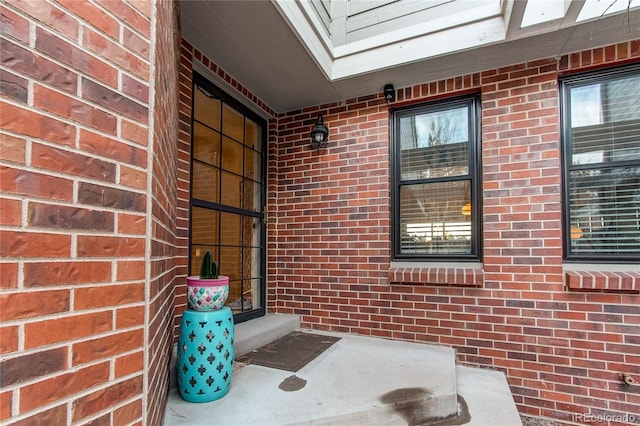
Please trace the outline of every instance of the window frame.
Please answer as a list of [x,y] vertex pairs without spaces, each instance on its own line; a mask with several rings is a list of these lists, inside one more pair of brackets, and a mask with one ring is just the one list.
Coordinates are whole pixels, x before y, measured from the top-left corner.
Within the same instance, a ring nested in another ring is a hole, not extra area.
[[563,249],[563,261],[570,263],[604,263],[618,264],[637,263],[639,253],[620,254],[592,253],[571,253],[570,173],[575,170],[585,170],[605,167],[612,168],[634,166],[640,165],[638,160],[625,160],[612,163],[595,163],[584,165],[571,165],[573,144],[571,126],[570,89],[594,83],[599,83],[617,79],[626,75],[635,75],[640,76],[640,64],[634,64],[564,75],[559,78],[560,112],[560,137],[562,180],[562,227]]
[[[481,160],[481,101],[479,92],[468,95],[447,97],[443,99],[433,100],[396,108],[390,110],[391,169],[391,200],[392,206],[391,225],[392,261],[427,262],[477,262],[482,261],[482,207],[481,184],[482,169]],[[470,195],[471,205],[476,207],[471,209],[471,253],[431,254],[401,253],[401,201],[400,190],[402,186],[430,183],[459,181],[470,180]],[[401,180],[402,166],[400,132],[400,122],[401,118],[442,111],[457,106],[468,106],[469,141],[468,154],[469,167],[467,175],[460,175],[444,178],[429,178],[406,180]]]

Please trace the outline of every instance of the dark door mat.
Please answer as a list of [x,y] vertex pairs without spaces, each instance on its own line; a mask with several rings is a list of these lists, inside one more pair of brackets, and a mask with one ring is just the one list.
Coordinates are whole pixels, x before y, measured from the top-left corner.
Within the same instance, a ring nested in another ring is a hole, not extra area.
[[296,372],[307,364],[340,339],[339,337],[328,336],[294,331],[253,351],[248,354],[238,358],[237,362],[259,365],[292,372]]

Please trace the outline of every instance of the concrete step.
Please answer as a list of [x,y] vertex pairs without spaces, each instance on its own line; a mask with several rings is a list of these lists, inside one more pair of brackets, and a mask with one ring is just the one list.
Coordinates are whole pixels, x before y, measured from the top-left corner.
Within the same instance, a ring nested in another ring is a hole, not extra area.
[[337,336],[341,339],[296,373],[251,364],[243,365],[237,363],[233,375],[229,393],[221,399],[209,403],[195,404],[182,401],[176,389],[171,390],[165,418],[165,425],[208,425],[214,418],[216,424],[224,425],[351,424],[407,424],[407,417],[423,420],[448,416],[457,412],[455,352],[449,348],[351,335],[320,333]]
[[360,336],[324,333],[342,338],[311,363],[296,373],[299,377],[308,377],[308,382],[314,386],[315,400],[304,409],[306,416],[299,422],[293,419],[287,424],[324,425],[353,425],[402,424],[426,424],[430,421],[455,416],[458,412],[455,353],[452,348]]
[[[236,363],[229,393],[221,399],[207,403],[195,404],[182,400],[176,388],[171,389],[165,415],[165,426],[182,425],[190,426],[215,424],[224,425],[354,425],[396,425],[419,424],[449,425],[458,424],[483,426],[493,424],[504,426],[522,425],[505,377],[501,372],[456,365],[454,350],[445,347],[352,335],[303,330],[307,332],[341,337],[341,339],[296,373],[256,365]],[[236,356],[241,356],[294,330],[300,330],[299,317],[286,315],[268,315],[262,318],[237,325],[235,329]],[[448,419],[436,421],[444,416]]]
[[456,369],[457,375],[457,389],[461,406],[461,412],[460,421],[465,421],[464,426],[485,426],[489,425],[512,426],[522,426],[522,422],[513,399],[505,374],[500,371],[457,365]]
[[511,394],[505,375],[498,371],[474,368],[458,365],[456,370],[458,397],[458,412],[456,416],[440,420],[434,419],[422,422],[425,412],[423,405],[429,402],[416,400],[412,404],[399,407],[381,406],[376,406],[360,412],[352,412],[344,415],[293,423],[297,426],[364,426],[398,426],[402,425],[441,426],[459,425],[470,426],[486,426],[490,425],[511,426],[522,426],[522,422]]
[[234,342],[235,352],[236,358],[246,354],[253,350],[300,328],[300,317],[296,315],[272,314],[268,314],[263,317],[238,324],[234,326],[235,337]]

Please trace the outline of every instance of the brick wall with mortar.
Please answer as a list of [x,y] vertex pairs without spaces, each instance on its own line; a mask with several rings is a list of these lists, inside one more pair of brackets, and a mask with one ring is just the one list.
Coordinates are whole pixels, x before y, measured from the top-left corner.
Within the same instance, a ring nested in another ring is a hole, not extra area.
[[[640,42],[636,41],[534,62],[398,89],[396,106],[469,92],[481,93],[482,110],[483,216],[483,268],[393,268],[390,264],[390,187],[389,112],[381,94],[293,111],[279,116],[277,145],[269,167],[276,170],[272,191],[276,223],[269,236],[269,293],[275,312],[301,315],[304,327],[453,346],[461,363],[503,370],[507,376],[520,413],[570,423],[581,419],[574,414],[612,415],[622,419],[640,412],[640,387],[623,385],[618,374],[625,371],[640,377],[640,274],[615,274],[589,291],[582,290],[590,275],[565,273],[562,262],[560,133],[558,75],[640,59]],[[331,132],[327,150],[316,152],[310,148],[308,133],[320,112]]]
[[144,422],[149,425],[162,424],[169,385],[169,374],[173,341],[173,329],[175,302],[174,289],[184,270],[180,265],[187,255],[187,234],[188,224],[179,213],[185,209],[185,204],[179,202],[179,178],[181,158],[179,151],[179,69],[181,37],[179,33],[179,2],[159,2],[156,11],[154,62],[155,66],[153,110],[154,118],[151,175],[151,209],[150,272],[148,290],[147,319],[147,351],[146,386],[144,390],[147,416]]
[[0,230],[0,342],[0,421],[9,424],[124,424],[159,423],[166,399],[167,369],[171,333],[173,261],[177,235],[172,222],[175,172],[175,136],[177,132],[175,49],[153,54],[174,42],[176,10],[171,2],[127,1],[105,2],[31,2],[8,0],[0,6],[2,16],[1,121]]
[[[269,122],[269,151],[267,220],[268,236],[268,311],[301,315],[305,327],[445,345],[457,348],[459,362],[505,371],[521,413],[569,424],[578,419],[574,414],[632,414],[640,410],[639,388],[623,386],[617,375],[622,370],[639,376],[640,314],[637,276],[614,276],[590,284],[587,274],[564,273],[561,259],[559,118],[557,77],[562,73],[639,60],[640,45],[636,42],[570,55],[556,60],[545,60],[399,89],[396,106],[469,92],[482,93],[484,231],[485,257],[482,269],[390,268],[389,114],[381,94],[288,112]],[[188,206],[188,189],[192,71],[194,59],[204,64],[210,71],[267,112],[274,113],[221,68],[184,40],[181,61],[180,131],[181,174],[185,179],[180,191],[180,203]],[[325,152],[310,151],[308,133],[320,112],[331,130],[330,145]],[[183,287],[176,286],[176,326],[186,304]],[[583,287],[596,287],[595,291],[575,291]]]

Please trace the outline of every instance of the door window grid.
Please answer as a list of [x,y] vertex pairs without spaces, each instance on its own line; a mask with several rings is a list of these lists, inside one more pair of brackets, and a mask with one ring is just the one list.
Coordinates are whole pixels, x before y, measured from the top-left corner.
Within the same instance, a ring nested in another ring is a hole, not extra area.
[[229,105],[219,96],[213,95],[214,89],[200,79],[194,79],[192,187],[192,203],[190,274],[197,274],[202,257],[206,251],[210,251],[219,263],[221,273],[230,277],[230,295],[227,303],[236,313],[259,309],[263,310],[264,284],[264,233],[263,214],[264,186],[260,180],[264,178],[262,148],[265,125]]

